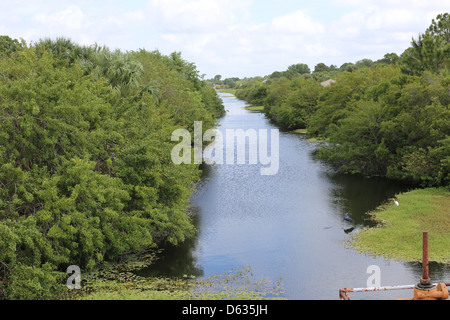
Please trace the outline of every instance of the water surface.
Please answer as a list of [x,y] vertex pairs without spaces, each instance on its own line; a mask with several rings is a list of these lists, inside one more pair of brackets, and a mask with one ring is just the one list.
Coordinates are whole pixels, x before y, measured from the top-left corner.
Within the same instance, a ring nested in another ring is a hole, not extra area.
[[[260,165],[219,165],[205,166],[203,179],[192,198],[193,207],[197,212],[195,220],[198,231],[197,237],[176,248],[169,247],[156,265],[141,273],[148,275],[176,276],[191,275],[206,277],[234,269],[250,266],[256,279],[270,279],[276,282],[281,276],[286,298],[299,300],[338,299],[338,288],[366,287],[369,266],[376,265],[381,268],[381,286],[417,284],[421,276],[421,265],[399,262],[360,254],[346,247],[344,243],[352,232],[357,232],[368,223],[366,213],[403,191],[407,191],[409,187],[384,179],[375,179],[337,174],[329,167],[313,158],[312,153],[318,146],[308,142],[304,136],[286,132],[280,132],[280,163],[279,174],[272,176],[260,176]],[[263,114],[245,110],[246,103],[229,94],[220,94],[229,113],[221,120],[220,130],[225,133],[225,129],[278,129]],[[388,299],[413,296],[411,291],[393,291],[385,293],[353,293],[351,299]],[[435,282],[450,280],[450,271],[441,265],[431,264],[430,278]],[[355,225],[343,220],[345,212],[354,220]]]

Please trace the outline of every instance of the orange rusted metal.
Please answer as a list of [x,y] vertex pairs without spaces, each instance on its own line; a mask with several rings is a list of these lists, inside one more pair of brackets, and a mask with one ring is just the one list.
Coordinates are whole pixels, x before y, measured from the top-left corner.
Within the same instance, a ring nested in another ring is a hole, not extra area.
[[423,231],[423,267],[422,278],[420,279],[420,283],[415,286],[414,291],[414,296],[413,300],[445,300],[449,298],[449,292],[445,283],[431,284],[431,281],[429,277],[429,255],[428,248],[429,250],[428,241],[428,231]]
[[347,290],[348,289],[340,289],[339,292],[339,299],[342,300],[350,300]]
[[430,289],[423,289],[418,286],[414,289],[414,296],[413,300],[445,300],[449,298],[449,292],[446,285],[444,283],[440,283],[436,285],[435,285]]
[[350,300],[349,293],[368,292],[390,291],[395,290],[414,290],[414,295],[412,298],[408,298],[394,299],[397,300],[445,300],[449,298],[449,291],[448,291],[450,287],[449,283],[439,283],[431,285],[429,289],[424,289],[419,287],[419,285],[403,285],[382,287],[364,288],[345,288],[339,290],[339,296],[340,300]]
[[429,266],[428,241],[428,231],[424,231],[423,234],[423,258],[422,277],[419,283],[423,286],[429,286],[431,282],[429,278]]
[[423,231],[423,256],[422,277],[417,285],[395,286],[367,288],[351,288],[353,289],[345,288],[339,290],[339,296],[340,300],[350,300],[348,293],[357,292],[365,292],[386,291],[393,290],[414,289],[414,296],[411,298],[394,299],[397,300],[445,300],[449,298],[450,294],[449,287],[450,289],[450,283],[442,283],[432,284],[429,275],[429,251],[428,231]]

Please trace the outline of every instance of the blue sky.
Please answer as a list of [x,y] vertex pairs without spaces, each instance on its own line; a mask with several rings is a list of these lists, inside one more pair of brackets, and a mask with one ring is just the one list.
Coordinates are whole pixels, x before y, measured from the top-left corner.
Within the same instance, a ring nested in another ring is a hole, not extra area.
[[355,62],[364,58],[376,60],[391,52],[401,54],[409,45],[412,38],[425,31],[437,14],[450,11],[450,0],[321,0],[311,1],[295,0],[140,0],[136,1],[102,0],[80,1],[54,0],[0,0],[0,34],[23,39],[29,42],[48,37],[53,38],[60,36],[68,37],[81,44],[97,43],[124,50],[157,49],[166,54],[179,50],[185,59],[196,64],[200,72],[210,78],[220,73],[223,77],[250,77],[285,70],[290,64],[305,63],[312,69],[320,62],[339,66],[346,62]]

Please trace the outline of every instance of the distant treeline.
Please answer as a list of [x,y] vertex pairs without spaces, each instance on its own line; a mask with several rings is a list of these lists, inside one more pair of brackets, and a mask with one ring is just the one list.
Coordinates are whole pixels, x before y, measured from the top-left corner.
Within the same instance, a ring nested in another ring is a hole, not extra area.
[[[284,72],[276,72],[269,76],[240,80],[233,79],[237,97],[257,106],[263,106],[266,115],[287,130],[306,129],[311,137],[324,141],[316,155],[334,165],[342,172],[392,178],[428,186],[448,185],[450,181],[450,71],[450,15],[446,13],[437,16],[427,30],[412,42],[411,46],[400,57],[394,53],[386,54],[383,59],[376,61],[365,59],[353,64],[348,62],[339,68],[319,63],[312,73],[305,64],[294,65]],[[217,85],[225,86],[224,82]]]
[[175,166],[171,160],[171,151],[175,143],[170,141],[174,129],[183,128],[193,131],[194,121],[203,121],[205,129],[214,127],[225,111],[221,101],[213,88],[200,78],[195,65],[183,60],[180,53],[173,53],[168,56],[144,50],[133,52],[114,51],[97,45],[81,46],[64,37],[54,40],[46,39],[30,45],[6,36],[0,36],[0,299],[47,299],[65,290],[66,268],[71,265],[77,265],[85,272],[104,262],[112,261],[121,255],[157,246],[162,240],[177,244],[193,234],[195,229],[187,213],[189,198],[200,175],[199,165]]

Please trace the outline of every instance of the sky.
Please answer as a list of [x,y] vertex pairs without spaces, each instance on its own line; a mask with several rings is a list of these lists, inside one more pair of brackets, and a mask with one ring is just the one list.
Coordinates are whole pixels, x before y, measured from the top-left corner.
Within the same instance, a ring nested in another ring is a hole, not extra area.
[[276,71],[285,71],[291,64],[306,63],[312,71],[318,63],[340,66],[347,62],[356,62],[365,58],[375,60],[381,59],[387,53],[401,54],[419,34],[424,32],[439,13],[450,12],[450,0],[281,0],[107,0],[72,1],[62,0],[0,0],[0,34],[24,40],[30,43],[46,38],[67,37],[82,45],[91,45],[95,43],[124,51],[141,49],[158,50],[162,53],[181,52],[183,59],[195,63],[200,74],[209,79],[220,73],[222,78],[264,76]]

